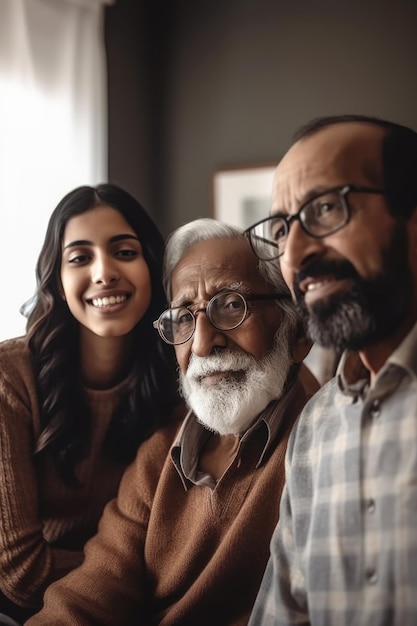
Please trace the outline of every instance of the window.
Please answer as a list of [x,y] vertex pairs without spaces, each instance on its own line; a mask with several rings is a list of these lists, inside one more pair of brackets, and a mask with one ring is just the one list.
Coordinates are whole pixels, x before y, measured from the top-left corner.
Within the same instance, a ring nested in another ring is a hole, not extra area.
[[0,261],[2,290],[0,340],[25,333],[25,320],[19,313],[20,306],[33,295],[35,284],[35,266],[50,214],[60,199],[75,186],[104,182],[107,178],[107,93],[102,0],[0,0],[0,168],[1,197],[0,204]]

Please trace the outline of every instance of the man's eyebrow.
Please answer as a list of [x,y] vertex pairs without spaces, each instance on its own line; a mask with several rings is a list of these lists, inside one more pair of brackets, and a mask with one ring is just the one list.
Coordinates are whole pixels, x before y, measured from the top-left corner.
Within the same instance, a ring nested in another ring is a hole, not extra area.
[[234,282],[229,285],[224,287],[221,291],[235,291],[244,294],[249,294],[251,293],[251,289],[241,281],[237,282]]
[[323,186],[316,187],[312,189],[311,189],[304,195],[302,200],[300,204],[300,206],[304,205],[305,203],[314,198],[328,192],[328,191],[340,188],[340,187],[343,188],[343,184],[335,187]]
[[[130,233],[123,233],[110,237],[109,243],[114,243],[119,241],[128,240],[134,240],[140,242],[138,237]],[[96,244],[92,241],[88,240],[75,240],[68,243],[64,248],[64,250],[75,247],[80,246],[93,246]]]
[[[297,211],[307,203],[311,200],[331,190],[341,188],[345,185],[339,185],[334,187],[322,186],[316,187],[310,190],[303,195],[301,200],[297,202]],[[270,217],[281,216],[285,216],[290,215],[289,210],[281,208],[272,208],[270,213]]]

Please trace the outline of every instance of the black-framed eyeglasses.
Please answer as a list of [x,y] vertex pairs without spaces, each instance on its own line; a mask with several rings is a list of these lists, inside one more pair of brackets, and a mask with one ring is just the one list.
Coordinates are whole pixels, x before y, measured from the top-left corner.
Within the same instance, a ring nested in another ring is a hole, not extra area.
[[267,261],[279,258],[284,252],[291,224],[298,219],[304,232],[315,238],[321,238],[336,232],[341,229],[348,223],[351,213],[348,201],[348,194],[353,193],[378,194],[384,195],[386,191],[380,189],[356,185],[344,185],[327,190],[312,197],[301,206],[297,213],[290,215],[275,214],[259,221],[245,230],[245,234],[249,241],[253,251],[259,259]]
[[162,339],[168,344],[177,345],[185,343],[193,336],[196,326],[196,313],[205,312],[210,322],[216,329],[224,331],[233,330],[242,324],[248,316],[248,302],[251,301],[292,299],[289,294],[255,294],[245,295],[235,291],[225,291],[215,295],[207,302],[166,309],[153,324],[153,328],[157,329]]

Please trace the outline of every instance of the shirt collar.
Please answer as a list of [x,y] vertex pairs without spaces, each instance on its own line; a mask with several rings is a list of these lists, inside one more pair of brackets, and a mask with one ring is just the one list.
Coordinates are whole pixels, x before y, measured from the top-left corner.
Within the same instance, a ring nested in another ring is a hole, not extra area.
[[[276,440],[282,423],[288,411],[291,416],[295,413],[299,413],[306,400],[305,392],[300,381],[296,378],[290,381],[281,398],[271,401],[267,407],[261,412],[255,421],[240,437],[239,451],[255,437],[261,438],[262,442],[259,448],[259,456],[256,463],[256,467],[260,466],[265,456],[271,447],[276,445]],[[214,480],[210,477],[201,475],[197,476],[197,468],[200,452],[212,432],[198,422],[194,414],[189,410],[171,449],[171,459],[183,483],[185,489],[189,488],[194,484],[203,484],[212,485]]]
[[[369,373],[363,364],[357,352],[345,352],[342,356],[338,367],[336,373],[337,382],[342,392],[348,395],[356,396],[364,393],[369,386]],[[376,380],[385,375],[389,369],[396,368],[400,368],[407,371],[410,376],[417,379],[417,322],[408,334],[399,345],[392,353],[378,375]]]
[[410,375],[414,378],[417,378],[417,322],[408,334],[387,360],[388,363],[401,367],[407,370]]

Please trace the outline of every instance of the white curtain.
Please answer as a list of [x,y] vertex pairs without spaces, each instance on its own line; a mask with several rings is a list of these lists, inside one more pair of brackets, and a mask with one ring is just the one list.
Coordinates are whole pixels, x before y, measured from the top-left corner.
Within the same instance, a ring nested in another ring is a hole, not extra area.
[[35,283],[35,266],[50,215],[60,198],[76,186],[104,182],[107,177],[107,94],[104,37],[104,4],[112,4],[111,0],[0,0],[0,229],[1,307],[0,340],[24,333],[25,320],[19,313],[20,305],[33,294]]

